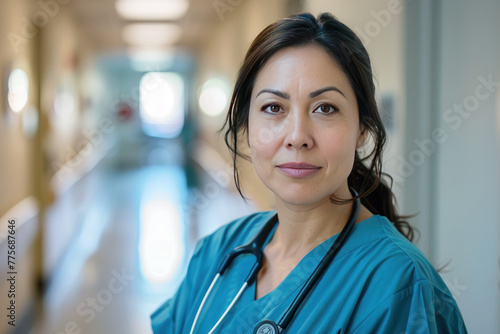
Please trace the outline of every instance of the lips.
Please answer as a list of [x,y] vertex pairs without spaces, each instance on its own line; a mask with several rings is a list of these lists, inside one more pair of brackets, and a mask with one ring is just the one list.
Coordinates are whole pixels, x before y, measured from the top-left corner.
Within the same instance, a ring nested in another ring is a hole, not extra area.
[[307,177],[316,174],[321,168],[321,167],[313,165],[307,163],[297,162],[292,162],[288,163],[285,163],[277,166],[278,169],[285,174],[292,177],[299,178]]

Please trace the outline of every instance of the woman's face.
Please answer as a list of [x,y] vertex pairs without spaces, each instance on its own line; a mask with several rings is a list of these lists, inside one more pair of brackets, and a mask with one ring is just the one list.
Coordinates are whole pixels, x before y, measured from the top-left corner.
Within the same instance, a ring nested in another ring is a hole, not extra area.
[[341,198],[349,198],[347,179],[352,169],[356,147],[364,141],[359,124],[358,108],[355,94],[346,76],[337,62],[318,46],[311,45],[302,47],[292,47],[281,50],[270,59],[257,76],[251,97],[248,128],[248,139],[253,165],[262,182],[276,195],[277,199],[293,205],[315,205],[328,202],[331,195]]

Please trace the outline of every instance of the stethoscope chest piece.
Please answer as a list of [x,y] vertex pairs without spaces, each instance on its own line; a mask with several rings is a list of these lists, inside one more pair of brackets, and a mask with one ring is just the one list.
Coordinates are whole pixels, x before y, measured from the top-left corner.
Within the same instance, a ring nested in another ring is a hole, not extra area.
[[280,332],[279,328],[275,322],[270,320],[264,320],[258,324],[253,333],[254,334],[279,334]]

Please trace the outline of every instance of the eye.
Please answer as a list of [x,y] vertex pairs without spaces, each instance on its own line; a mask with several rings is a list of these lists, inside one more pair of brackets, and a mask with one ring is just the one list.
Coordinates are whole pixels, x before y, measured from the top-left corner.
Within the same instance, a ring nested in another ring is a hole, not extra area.
[[338,108],[332,105],[328,104],[324,103],[326,104],[321,104],[317,109],[316,107],[315,112],[319,112],[321,114],[333,114],[338,112],[339,110]]
[[261,109],[261,111],[264,111],[271,114],[276,114],[282,112],[282,107],[277,104],[266,104],[268,105],[264,105]]

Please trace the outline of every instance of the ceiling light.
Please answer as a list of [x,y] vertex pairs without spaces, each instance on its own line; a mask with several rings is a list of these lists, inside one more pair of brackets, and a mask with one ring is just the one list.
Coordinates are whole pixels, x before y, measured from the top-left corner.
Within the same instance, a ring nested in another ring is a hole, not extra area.
[[206,81],[203,85],[201,89],[201,93],[199,97],[199,104],[202,111],[206,114],[214,117],[219,115],[224,112],[228,102],[228,91],[227,84],[222,80],[215,78],[213,78]]
[[118,0],[115,4],[116,10],[121,17],[131,20],[175,20],[180,18],[185,15],[189,6],[189,2],[186,0]]
[[181,30],[178,25],[166,23],[140,23],[136,24],[131,24],[125,27],[122,33],[123,40],[131,45],[138,46],[159,46],[170,45],[176,42],[181,37]]

